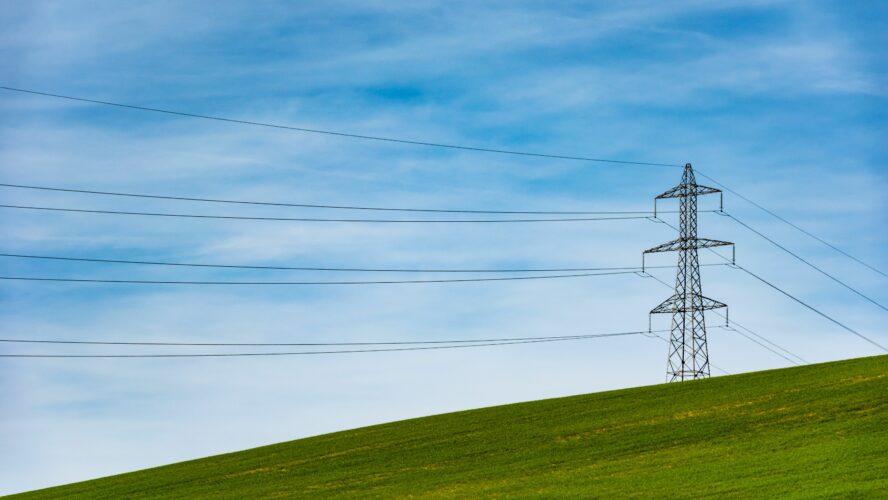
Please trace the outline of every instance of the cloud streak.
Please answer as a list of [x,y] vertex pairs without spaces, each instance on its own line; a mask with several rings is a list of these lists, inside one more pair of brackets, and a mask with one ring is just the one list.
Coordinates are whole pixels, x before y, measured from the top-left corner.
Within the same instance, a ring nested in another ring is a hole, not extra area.
[[[301,2],[258,2],[247,8],[224,2],[207,9],[160,1],[125,9],[107,2],[21,4],[0,22],[0,49],[11,86],[260,121],[408,139],[668,163],[688,162],[878,267],[888,267],[884,213],[888,152],[880,135],[886,123],[885,69],[852,14],[831,3],[682,1],[542,5],[538,2]],[[561,345],[513,346],[458,352],[389,353],[292,360],[3,361],[0,365],[1,494],[384,421],[480,406],[662,382],[666,345],[650,338],[620,338]],[[6,182],[105,190],[287,202],[484,209],[649,210],[652,197],[679,181],[674,169],[641,169],[376,143],[147,114],[2,93],[0,97],[0,177]],[[0,283],[0,328],[10,336],[139,340],[236,341],[353,341],[583,334],[645,328],[648,311],[670,293],[663,285],[632,275],[548,282],[223,290]],[[675,237],[668,228],[645,221],[477,227],[399,227],[179,221],[0,211],[4,249],[28,253],[259,264],[397,267],[638,266],[641,250]],[[732,317],[812,361],[873,354],[872,349],[732,269],[704,268],[706,294],[730,304]],[[701,235],[736,241],[741,263],[868,333],[881,337],[881,314],[719,216],[702,214]],[[227,207],[1,189],[3,203],[140,211],[222,213],[255,216],[329,216],[321,211],[260,207]],[[1,260],[4,274],[151,279],[330,279],[318,274],[136,268]],[[728,210],[884,301],[884,281],[728,196]],[[710,352],[715,363],[733,373],[789,364],[733,333],[714,328],[719,319],[710,316]],[[34,347],[3,345],[3,352],[32,352]],[[675,256],[660,256],[656,264],[673,264]],[[70,345],[53,352],[83,352]],[[671,283],[670,270],[656,275]]]

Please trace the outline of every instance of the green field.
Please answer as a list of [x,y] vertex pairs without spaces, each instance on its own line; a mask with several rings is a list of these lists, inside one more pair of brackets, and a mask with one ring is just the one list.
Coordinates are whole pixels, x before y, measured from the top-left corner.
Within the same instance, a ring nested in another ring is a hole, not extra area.
[[408,420],[319,436],[23,494],[20,498],[118,498],[393,497],[627,497],[698,498],[706,495],[733,498],[888,497],[888,355],[667,385],[661,385],[501,406]]

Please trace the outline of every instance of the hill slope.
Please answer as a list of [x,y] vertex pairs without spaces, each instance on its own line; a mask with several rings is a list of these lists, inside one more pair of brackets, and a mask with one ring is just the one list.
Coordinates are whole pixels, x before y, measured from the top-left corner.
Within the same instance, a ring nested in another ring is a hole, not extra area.
[[502,406],[403,421],[320,436],[23,494],[20,498],[92,498],[199,497],[254,498],[258,496],[310,496],[401,497],[405,496],[462,497],[493,496],[699,497],[705,495],[740,497],[878,496],[888,494],[888,355],[676,384],[654,386]]

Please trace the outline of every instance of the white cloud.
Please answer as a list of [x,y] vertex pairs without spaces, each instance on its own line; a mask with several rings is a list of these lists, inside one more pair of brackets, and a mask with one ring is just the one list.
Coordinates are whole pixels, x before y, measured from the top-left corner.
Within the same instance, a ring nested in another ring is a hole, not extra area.
[[[696,2],[601,4],[568,12],[531,2],[518,4],[347,2],[213,7],[215,16],[165,1],[122,10],[110,4],[42,4],[13,16],[23,21],[0,35],[0,45],[19,56],[13,79],[42,89],[256,120],[368,134],[655,161],[690,158],[714,177],[884,268],[884,224],[885,150],[870,124],[854,115],[812,115],[848,97],[882,106],[878,75],[865,68],[845,27],[796,4],[756,2],[758,8],[778,10],[792,20],[783,31],[746,34],[741,43],[678,22],[691,12],[719,15],[751,4]],[[648,338],[634,337],[560,344],[446,351],[241,360],[9,361],[0,362],[0,440],[8,452],[0,460],[4,493],[59,483],[361,425],[445,411],[662,381],[666,346]],[[676,170],[624,168],[401,146],[92,107],[4,93],[0,141],[3,180],[20,183],[250,200],[439,208],[646,210],[652,197],[678,181]],[[7,335],[63,338],[261,341],[467,338],[607,332],[645,327],[647,311],[670,292],[652,281],[629,276],[514,283],[335,288],[153,288],[4,284],[0,326]],[[5,209],[0,214],[6,248],[45,254],[79,253],[229,263],[436,267],[637,265],[641,250],[671,238],[670,230],[644,221],[487,226],[389,226],[219,222],[29,213]],[[814,362],[873,353],[867,345],[733,269],[705,268],[706,294],[730,304],[732,317]],[[724,219],[708,214],[701,218],[701,235],[737,241],[740,262],[870,335],[881,336],[876,311]],[[294,215],[290,209],[174,203],[2,189],[4,203],[217,214]],[[728,196],[729,209],[882,300],[883,281]],[[281,274],[119,267],[69,267],[5,260],[5,273],[183,278],[187,276],[271,279]],[[783,366],[785,361],[730,333],[712,328],[710,347],[714,363],[732,372]],[[409,102],[386,103],[366,89],[400,86],[434,92]],[[664,53],[664,58],[596,59],[595,55],[634,44]],[[730,100],[772,99],[773,108],[723,110]],[[3,345],[4,352],[36,352],[36,346]],[[779,104],[789,97],[807,102],[805,110]],[[340,280],[341,275],[288,275]]]

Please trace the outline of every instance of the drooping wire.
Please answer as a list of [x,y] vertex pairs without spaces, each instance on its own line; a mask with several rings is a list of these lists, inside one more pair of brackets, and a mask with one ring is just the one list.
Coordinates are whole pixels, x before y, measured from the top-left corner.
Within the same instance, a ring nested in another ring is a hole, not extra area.
[[265,285],[361,285],[394,284],[448,283],[509,281],[569,278],[633,274],[638,271],[614,271],[616,272],[567,274],[532,276],[518,276],[483,278],[442,279],[422,280],[387,280],[365,281],[260,281],[209,281],[145,280],[103,279],[15,276],[0,276],[0,280],[46,282],[93,283],[114,284],[165,285],[246,285],[256,286]]
[[212,219],[235,220],[266,221],[315,222],[364,223],[410,223],[419,224],[430,223],[434,224],[443,223],[528,223],[551,222],[573,222],[642,219],[649,219],[651,216],[623,216],[601,217],[564,218],[484,219],[354,219],[310,218],[276,217],[236,216],[185,214],[146,212],[98,210],[16,205],[0,204],[0,208],[61,212],[116,215],[145,216],[175,218]]
[[245,120],[221,117],[142,106],[43,92],[6,86],[0,86],[4,90],[69,100],[136,110],[239,124],[343,137],[359,139],[448,149],[544,158],[642,166],[677,167],[682,165],[659,163],[620,160],[575,156],[571,156],[469,146],[402,139],[340,132]]
[[[735,329],[734,327],[739,328],[749,334],[765,342],[791,356],[799,360],[797,362],[789,360],[798,366],[799,363],[804,364],[810,364],[810,362],[791,351],[786,349],[734,320],[729,320],[729,328],[736,331],[742,336],[746,336],[740,331]],[[727,316],[716,310],[712,310],[718,315],[728,320]]]
[[877,347],[883,351],[888,352],[888,348],[881,345],[872,339],[853,329],[835,319],[816,308],[804,302],[761,277],[753,273],[744,267],[737,265],[736,267],[765,284],[809,309],[869,343]]
[[[775,348],[796,358],[807,364],[807,361],[789,350],[782,347],[770,340],[758,334],[747,328],[742,326],[734,320],[730,320],[730,324],[737,326],[745,330],[750,334],[769,344]],[[757,344],[763,348],[795,365],[800,364],[761,342],[738,330],[737,333],[751,341]],[[655,275],[646,274],[666,287],[672,289],[673,287]],[[716,310],[711,311],[727,320],[727,316]]]
[[[465,146],[458,145],[354,134],[329,131],[242,120],[140,106],[58,94],[5,86],[0,86],[2,90],[43,96],[122,108],[226,122],[330,135],[344,137],[415,145],[482,152],[547,158],[631,165],[660,166],[682,168],[681,164],[629,161],[550,154]],[[888,274],[865,262],[793,223],[697,169],[696,172],[719,186],[799,231],[875,272],[887,278]]]
[[[377,268],[277,266],[243,265],[167,262],[156,261],[86,258],[63,256],[52,256],[8,253],[0,253],[0,257],[82,262],[121,264],[164,266],[233,269],[266,270],[309,271],[355,272],[406,273],[483,273],[556,272],[560,273],[575,272],[606,271],[634,271],[642,269],[638,267],[563,268],[499,269],[462,269],[416,268],[411,269],[399,268]],[[650,269],[667,268],[675,268],[676,266],[667,265],[663,266],[645,266]],[[702,264],[702,266],[727,265],[720,263]]]
[[372,349],[337,350],[329,351],[270,352],[246,353],[204,353],[182,354],[47,354],[0,354],[0,358],[184,358],[257,357],[343,354],[393,352],[456,349],[524,344],[532,344],[567,341],[646,334],[647,332],[637,331],[606,334],[599,334],[595,336],[571,337],[535,340],[458,345]]
[[888,311],[887,307],[832,275],[828,273],[818,266],[805,259],[772,239],[731,214],[725,213],[723,214],[747,229],[793,257],[847,289],[884,310]]
[[538,340],[595,338],[602,336],[611,336],[629,334],[634,334],[635,332],[620,332],[605,334],[588,334],[530,337],[467,339],[414,341],[377,341],[345,342],[206,342],[189,342],[155,341],[146,342],[130,341],[71,340],[57,339],[20,339],[0,338],[0,342],[11,343],[56,344],[85,345],[156,346],[201,347],[280,347],[284,346],[319,347],[346,346],[410,345],[439,344],[464,344],[510,342]]
[[881,275],[888,278],[888,274],[854,256],[795,224],[751,199],[734,190],[702,172],[698,169],[694,169],[696,173],[708,179],[719,186],[726,191],[731,193],[782,222],[848,258]]
[[[736,263],[731,263],[730,267],[741,270],[777,291],[828,320],[862,339],[888,353],[886,348],[875,341],[848,326],[798,298],[793,295]],[[706,249],[718,256],[727,262],[731,262],[731,260],[712,249],[707,247]],[[678,232],[678,228],[666,221],[662,222]]]
[[[312,204],[238,200],[160,195],[155,195],[89,190],[4,183],[0,183],[0,187],[84,194],[122,197],[211,203],[266,206],[323,209],[400,212],[485,214],[522,215],[628,215],[632,214],[647,215],[653,215],[651,211],[533,211],[497,210],[441,209],[409,208],[376,207],[344,205]],[[658,213],[675,213],[678,211],[661,211]]]

